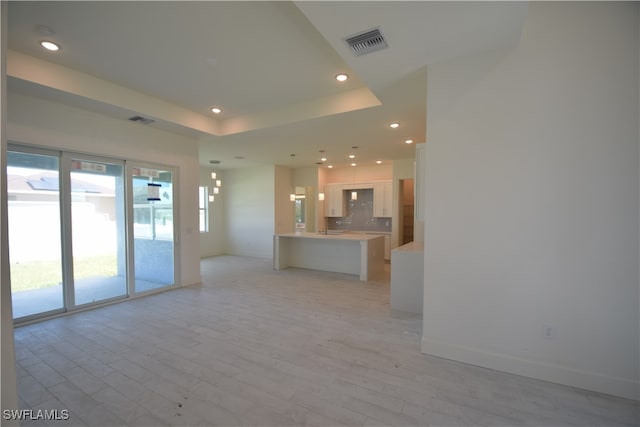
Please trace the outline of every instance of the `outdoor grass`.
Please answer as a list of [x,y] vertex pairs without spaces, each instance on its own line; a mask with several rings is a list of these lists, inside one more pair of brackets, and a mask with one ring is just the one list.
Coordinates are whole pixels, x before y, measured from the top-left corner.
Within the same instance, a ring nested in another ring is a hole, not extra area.
[[[22,263],[15,263],[11,264],[11,284],[12,292],[17,292],[45,288],[62,284],[61,262],[59,261],[42,261]],[[111,255],[101,255],[74,259],[74,275],[75,279],[79,279],[88,277],[101,276],[109,277],[117,274],[117,259],[115,254]]]

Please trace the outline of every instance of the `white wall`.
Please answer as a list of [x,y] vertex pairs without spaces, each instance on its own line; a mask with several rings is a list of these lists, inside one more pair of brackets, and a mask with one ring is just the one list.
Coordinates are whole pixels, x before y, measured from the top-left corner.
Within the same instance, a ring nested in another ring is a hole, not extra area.
[[[638,92],[639,48],[637,3],[531,2],[520,46],[511,51],[479,55],[429,67],[427,116],[429,127],[426,160],[425,274],[423,352],[478,365],[638,399],[639,324],[639,123]],[[543,339],[543,324],[553,326],[553,339]]]
[[275,218],[275,166],[264,166],[236,169],[225,171],[225,180],[224,184],[225,198],[226,239],[227,245],[226,254],[249,256],[264,258],[273,258],[273,241]]
[[305,168],[297,168],[292,170],[293,176],[293,181],[295,186],[302,187],[313,187],[317,192],[318,182],[318,175],[319,167],[307,167]]
[[[316,231],[322,231],[327,229],[327,224],[326,219],[324,216],[324,200],[320,201],[320,199],[316,205]],[[318,168],[318,193],[324,193],[325,184],[329,182],[327,177],[329,169],[323,168]]]
[[[6,126],[6,111],[7,107],[6,98],[6,63],[7,41],[7,13],[8,3],[3,1],[0,5],[0,149],[0,192],[2,196],[0,204],[0,258],[1,266],[0,271],[1,275],[0,288],[1,339],[0,343],[1,355],[0,377],[2,378],[0,394],[1,398],[1,409],[19,409],[18,401],[13,326],[8,245],[7,201],[6,158],[7,139]],[[3,420],[2,425],[19,425],[18,421],[11,421]]]
[[215,171],[217,179],[222,180],[222,185],[220,189],[220,193],[214,196],[214,202],[208,204],[209,224],[209,228],[208,232],[200,233],[200,254],[201,258],[209,257],[224,254],[226,253],[225,228],[225,212],[224,205],[226,180],[223,170],[204,167],[200,167],[200,185],[207,186],[211,195],[213,191],[214,183],[211,177],[211,173]]
[[393,172],[393,167],[391,162],[379,165],[362,165],[354,167],[348,166],[338,167],[331,169],[326,169],[326,179],[325,183],[357,183],[381,180],[388,180],[392,178]]
[[274,227],[275,233],[289,233],[294,231],[295,227],[295,204],[290,199],[290,194],[295,193],[295,188],[293,180],[293,174],[291,168],[280,166],[275,166],[274,171],[275,188],[274,197],[275,197],[274,204],[275,209],[274,216]]
[[179,285],[186,285],[200,282],[200,255],[198,231],[198,209],[197,192],[199,179],[198,172],[198,146],[195,140],[124,120],[118,120],[95,113],[16,93],[8,93],[8,137],[9,141],[57,149],[156,163],[177,167],[177,211],[180,223],[178,239],[178,255],[180,259],[180,270]]

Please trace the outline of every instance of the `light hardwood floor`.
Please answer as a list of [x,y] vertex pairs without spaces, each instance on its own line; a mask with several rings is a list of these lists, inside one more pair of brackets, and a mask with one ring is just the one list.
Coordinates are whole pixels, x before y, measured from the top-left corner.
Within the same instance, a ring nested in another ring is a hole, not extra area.
[[416,316],[389,312],[389,282],[360,282],[356,276],[291,269],[274,272],[269,260],[225,256],[202,260],[203,284],[184,288],[17,328],[15,332],[20,403],[24,409],[69,409],[71,417],[67,422],[28,421],[27,425],[160,426],[164,425],[281,426],[309,425],[314,426],[607,426],[638,425],[637,402],[503,373],[420,354],[421,320]]

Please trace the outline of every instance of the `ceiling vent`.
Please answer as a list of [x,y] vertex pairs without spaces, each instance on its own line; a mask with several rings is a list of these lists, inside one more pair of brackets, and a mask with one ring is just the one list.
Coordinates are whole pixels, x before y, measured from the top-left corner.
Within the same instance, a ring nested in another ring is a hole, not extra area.
[[147,118],[140,116],[132,116],[134,117],[130,117],[128,120],[139,123],[145,124],[150,124],[154,122],[154,120],[149,118]]
[[387,48],[388,45],[384,37],[378,28],[351,36],[345,39],[347,44],[356,57]]

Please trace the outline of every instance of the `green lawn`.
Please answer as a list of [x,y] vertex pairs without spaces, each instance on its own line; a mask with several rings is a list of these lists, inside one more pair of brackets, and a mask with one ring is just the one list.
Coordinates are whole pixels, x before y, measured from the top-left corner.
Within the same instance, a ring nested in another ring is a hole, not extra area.
[[[59,285],[62,281],[61,265],[59,261],[44,261],[40,262],[17,263],[11,264],[11,276],[12,292],[16,292],[44,288]],[[103,276],[108,277],[117,275],[117,260],[116,255],[101,255],[74,259],[74,275],[76,279],[97,276]]]

